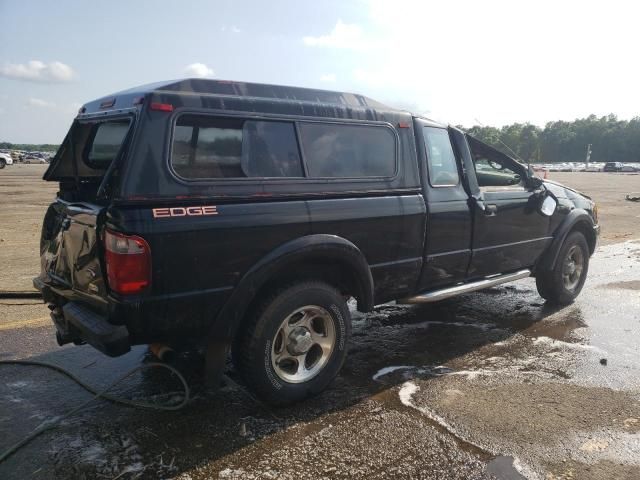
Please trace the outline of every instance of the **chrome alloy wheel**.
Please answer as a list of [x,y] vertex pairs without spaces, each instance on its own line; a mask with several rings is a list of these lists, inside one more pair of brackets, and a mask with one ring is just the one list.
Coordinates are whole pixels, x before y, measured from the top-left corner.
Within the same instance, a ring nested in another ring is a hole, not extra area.
[[316,376],[324,367],[330,358],[336,343],[336,334],[334,320],[327,310],[319,306],[309,305],[297,309],[282,322],[273,339],[271,350],[271,364],[276,374],[284,381],[290,383],[301,383],[309,380]]
[[582,250],[578,245],[574,245],[570,249],[567,254],[563,264],[563,269],[562,271],[564,286],[567,290],[572,291],[578,286],[584,269],[584,254]]

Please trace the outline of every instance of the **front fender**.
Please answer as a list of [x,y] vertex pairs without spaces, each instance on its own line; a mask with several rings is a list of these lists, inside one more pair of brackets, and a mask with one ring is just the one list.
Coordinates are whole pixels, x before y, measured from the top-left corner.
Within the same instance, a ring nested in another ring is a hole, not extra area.
[[536,267],[536,270],[551,270],[555,268],[558,258],[560,250],[566,238],[571,231],[578,230],[584,233],[588,244],[595,246],[596,242],[596,226],[588,212],[583,209],[577,208],[572,210],[567,214],[562,223],[558,226],[553,234],[553,240],[542,255]]

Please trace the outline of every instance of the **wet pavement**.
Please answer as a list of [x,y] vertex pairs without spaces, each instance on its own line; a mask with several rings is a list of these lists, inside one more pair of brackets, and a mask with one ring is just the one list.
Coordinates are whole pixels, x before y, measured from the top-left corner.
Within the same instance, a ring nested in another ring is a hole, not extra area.
[[[226,385],[214,394],[198,382],[196,353],[180,357],[176,365],[189,376],[194,398],[188,408],[178,412],[143,411],[99,401],[33,441],[0,466],[0,479],[53,478],[299,479],[303,478],[602,479],[640,478],[640,240],[601,247],[592,261],[585,289],[574,304],[560,309],[548,307],[535,291],[535,282],[530,279],[430,305],[383,305],[367,316],[354,312],[351,351],[339,377],[324,394],[293,407],[273,410],[253,401],[230,365]],[[63,365],[96,387],[104,387],[129,369],[150,359],[145,347],[137,347],[127,355],[112,360],[86,347],[57,347],[44,305],[5,305],[30,301],[3,300],[0,306],[0,358],[31,358]],[[59,373],[34,367],[4,366],[0,366],[0,452],[39,425],[68,411],[91,396]],[[180,383],[166,371],[142,371],[116,388],[115,393],[130,398],[172,403],[180,400]]]

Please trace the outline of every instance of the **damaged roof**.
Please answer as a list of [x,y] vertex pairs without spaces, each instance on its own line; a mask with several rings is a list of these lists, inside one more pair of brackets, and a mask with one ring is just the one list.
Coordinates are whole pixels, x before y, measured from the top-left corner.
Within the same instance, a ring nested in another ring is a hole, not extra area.
[[227,96],[296,101],[308,103],[331,104],[357,108],[369,108],[387,111],[402,111],[383,104],[363,95],[358,94],[316,89],[245,82],[209,79],[192,78],[146,84],[111,94],[98,100],[109,98],[127,96],[141,96],[149,94],[195,94],[205,96]]
[[[400,117],[407,118],[414,115],[410,112],[388,106],[366,96],[354,93],[278,85],[212,79],[190,78],[142,85],[118,92],[87,103],[80,111],[79,117],[105,114],[137,105],[138,100],[143,97],[151,97],[151,102],[166,102],[176,107],[186,107],[236,111],[246,111],[279,113],[334,118],[391,121]],[[418,116],[433,126],[446,127],[446,125]],[[249,100],[251,107],[247,108],[247,103],[239,104],[240,100]],[[110,108],[105,112],[105,104]]]

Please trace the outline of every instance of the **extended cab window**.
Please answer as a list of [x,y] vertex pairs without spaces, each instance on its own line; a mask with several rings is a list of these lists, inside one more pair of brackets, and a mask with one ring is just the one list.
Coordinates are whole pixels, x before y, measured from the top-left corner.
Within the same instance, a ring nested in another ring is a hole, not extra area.
[[479,187],[492,187],[524,188],[523,180],[521,174],[522,170],[516,162],[497,150],[469,136],[469,144]]
[[171,161],[172,166],[177,175],[187,179],[244,178],[257,177],[303,177],[303,171],[293,122],[268,121],[210,117],[199,115],[184,115],[179,117],[174,128]]
[[310,123],[300,123],[301,141],[303,148],[308,171],[310,177],[390,177],[394,175],[396,170],[396,137],[390,129],[380,126]]
[[430,184],[435,187],[454,186],[459,184],[459,177],[457,163],[447,129],[424,126],[423,129]]

